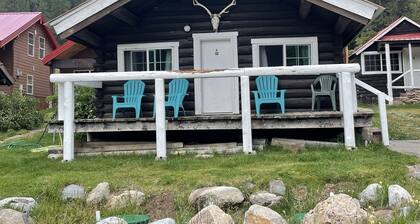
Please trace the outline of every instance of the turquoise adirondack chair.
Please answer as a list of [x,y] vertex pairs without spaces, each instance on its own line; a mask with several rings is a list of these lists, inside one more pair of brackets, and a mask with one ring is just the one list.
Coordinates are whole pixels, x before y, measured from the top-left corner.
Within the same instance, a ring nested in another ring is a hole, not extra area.
[[[177,118],[179,117],[179,109],[183,110],[185,115],[185,110],[183,105],[184,97],[188,95],[187,93],[189,85],[189,84],[188,80],[184,79],[173,79],[169,84],[169,92],[167,96],[166,95],[167,99],[165,103],[165,108],[169,107],[173,108],[174,112],[174,117]],[[154,117],[155,115],[155,106],[154,108]]]
[[[139,119],[141,115],[141,102],[144,95],[145,85],[146,84],[142,81],[138,80],[131,80],[133,81],[129,81],[124,84],[124,96],[112,96],[113,100],[113,120],[115,120],[117,110],[121,108],[133,108],[135,109],[136,119]],[[120,99],[124,99],[123,100],[122,102],[117,101]]]
[[256,112],[258,117],[260,117],[260,109],[262,104],[279,104],[281,109],[281,113],[285,113],[285,96],[286,90],[278,90],[278,78],[275,76],[261,76],[256,79],[256,82],[258,91],[252,91],[254,95],[256,107]]

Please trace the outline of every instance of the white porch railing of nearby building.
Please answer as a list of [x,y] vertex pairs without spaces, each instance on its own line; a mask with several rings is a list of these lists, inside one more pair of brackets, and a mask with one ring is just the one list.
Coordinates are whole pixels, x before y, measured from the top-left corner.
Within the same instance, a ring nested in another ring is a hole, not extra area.
[[391,101],[392,98],[361,81],[356,79],[354,74],[360,71],[360,64],[335,64],[331,65],[318,65],[283,67],[272,67],[250,68],[231,69],[220,71],[198,72],[168,72],[164,71],[148,72],[113,72],[65,74],[52,74],[50,78],[51,82],[58,84],[58,119],[64,121],[64,141],[63,156],[64,161],[70,161],[74,159],[74,134],[75,130],[74,115],[74,106],[75,102],[74,93],[74,84],[83,84],[89,86],[95,86],[99,83],[109,81],[146,80],[155,80],[156,124],[156,149],[157,159],[167,159],[166,136],[165,93],[164,79],[189,78],[207,78],[240,77],[241,89],[241,103],[243,142],[243,149],[244,153],[249,154],[253,153],[250,89],[250,77],[254,76],[273,75],[315,75],[328,74],[337,74],[339,80],[340,102],[340,109],[343,114],[343,118],[345,141],[345,146],[350,149],[356,148],[354,121],[354,113],[357,112],[357,105],[356,84],[376,94],[379,98],[379,105],[381,116],[382,137],[385,145],[389,145],[386,108],[385,100]]

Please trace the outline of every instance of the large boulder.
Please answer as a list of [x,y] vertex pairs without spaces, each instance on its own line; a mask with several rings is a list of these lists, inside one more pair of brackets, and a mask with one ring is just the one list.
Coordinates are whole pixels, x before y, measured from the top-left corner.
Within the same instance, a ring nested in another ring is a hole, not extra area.
[[0,224],[34,224],[35,222],[26,214],[10,209],[0,209]]
[[125,220],[117,217],[110,217],[105,219],[104,219],[96,223],[97,224],[128,224]]
[[408,191],[402,187],[398,185],[390,185],[388,189],[388,196],[389,206],[392,208],[400,208],[410,204],[413,202],[413,198],[412,197]]
[[367,223],[368,215],[366,211],[361,208],[358,200],[344,194],[339,194],[337,195],[332,195],[327,199],[317,204],[314,209],[313,209],[306,214],[304,218],[303,224],[318,224],[341,223]]
[[271,193],[265,192],[257,192],[259,193],[252,194],[249,199],[252,204],[254,204],[264,206],[271,207],[275,205],[279,204],[282,199],[282,197]]
[[277,195],[284,196],[286,193],[286,187],[283,181],[279,180],[271,180],[269,183],[269,192]]
[[167,219],[158,220],[151,223],[149,224],[176,224],[175,220],[171,218],[165,218]]
[[133,190],[127,190],[118,194],[112,195],[108,202],[108,207],[112,209],[117,209],[126,207],[130,205],[134,205],[139,206],[145,201],[145,194],[139,191]]
[[200,208],[206,207],[210,205],[216,205],[220,207],[225,207],[242,203],[244,201],[244,197],[241,191],[234,187],[220,186],[215,187],[211,187],[201,188],[194,191],[190,194],[189,199],[189,203],[196,206]]
[[269,208],[258,205],[253,205],[246,211],[245,216],[244,224],[287,224],[287,222],[281,215]]
[[81,186],[72,184],[65,187],[62,191],[61,196],[62,200],[81,199],[85,197],[85,191],[83,187]]
[[8,197],[10,198],[6,198],[0,201],[0,208],[6,208],[4,207],[10,208],[24,212],[29,212],[35,207],[37,203],[36,203],[35,199],[34,199],[30,197]]
[[88,195],[86,200],[87,204],[93,206],[93,205],[97,205],[102,202],[108,200],[110,196],[110,188],[108,183],[107,182],[103,182],[103,183],[98,184]]
[[203,209],[192,218],[188,223],[189,224],[234,224],[234,222],[231,216],[227,214],[221,209],[217,206],[215,205],[211,205]]
[[381,195],[384,191],[383,192],[383,188],[380,184],[376,183],[373,183],[375,184],[371,184],[359,194],[360,203],[364,206],[365,206],[371,203],[376,203],[381,200]]

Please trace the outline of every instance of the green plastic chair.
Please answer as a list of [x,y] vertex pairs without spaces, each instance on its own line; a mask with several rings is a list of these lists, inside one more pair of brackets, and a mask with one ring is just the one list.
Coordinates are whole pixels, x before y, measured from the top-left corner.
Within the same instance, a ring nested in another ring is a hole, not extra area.
[[[316,110],[315,109],[315,104],[317,104],[317,109],[320,110],[320,99],[319,97],[325,96],[329,96],[331,100],[332,106],[334,111],[337,111],[336,104],[336,94],[337,78],[331,75],[322,75],[318,77],[317,77],[313,83],[311,84],[312,96],[312,111]],[[318,89],[316,88],[319,87]]]
[[[182,109],[185,116],[185,109],[183,105],[184,98],[188,95],[187,92],[189,87],[189,83],[188,80],[184,79],[173,79],[169,84],[169,92],[167,96],[166,95],[167,99],[165,103],[165,108],[169,107],[173,108],[174,112],[174,117],[177,118],[179,117],[179,110]],[[155,111],[156,105],[154,108],[154,118],[155,116]]]
[[256,79],[256,82],[258,91],[252,91],[254,95],[255,100],[257,117],[260,117],[260,109],[262,104],[279,104],[281,109],[281,113],[285,113],[285,96],[286,90],[278,90],[278,78],[275,76],[261,76]]
[[[135,109],[136,119],[139,119],[141,115],[141,102],[144,95],[145,85],[146,84],[142,81],[138,80],[133,80],[126,82],[124,85],[124,96],[112,96],[113,100],[113,120],[115,120],[117,110],[121,108],[133,108]],[[117,101],[120,99],[124,99],[123,100],[122,102]]]

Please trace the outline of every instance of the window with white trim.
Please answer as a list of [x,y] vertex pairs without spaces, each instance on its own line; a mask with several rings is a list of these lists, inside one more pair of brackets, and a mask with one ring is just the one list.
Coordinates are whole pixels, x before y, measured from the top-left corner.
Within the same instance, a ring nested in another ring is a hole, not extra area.
[[27,94],[32,95],[33,95],[34,91],[34,80],[32,75],[27,75],[26,91]]
[[178,54],[179,42],[165,42],[163,43],[137,44],[126,44],[118,46],[118,71],[170,71],[179,69],[179,52]]
[[31,32],[28,32],[28,55],[33,57],[35,53],[35,34]]
[[285,66],[314,65],[318,64],[318,42],[317,37],[297,37],[295,38],[274,38],[252,39],[251,41],[253,48],[253,63],[254,67],[262,67]]
[[[364,52],[361,56],[362,74],[385,74],[387,73],[385,52],[378,52],[375,51],[371,52]],[[402,65],[401,52],[397,51],[391,51],[390,55],[391,57],[391,67],[392,73],[402,73]]]
[[42,59],[45,57],[46,51],[46,41],[44,37],[39,37],[39,58]]

